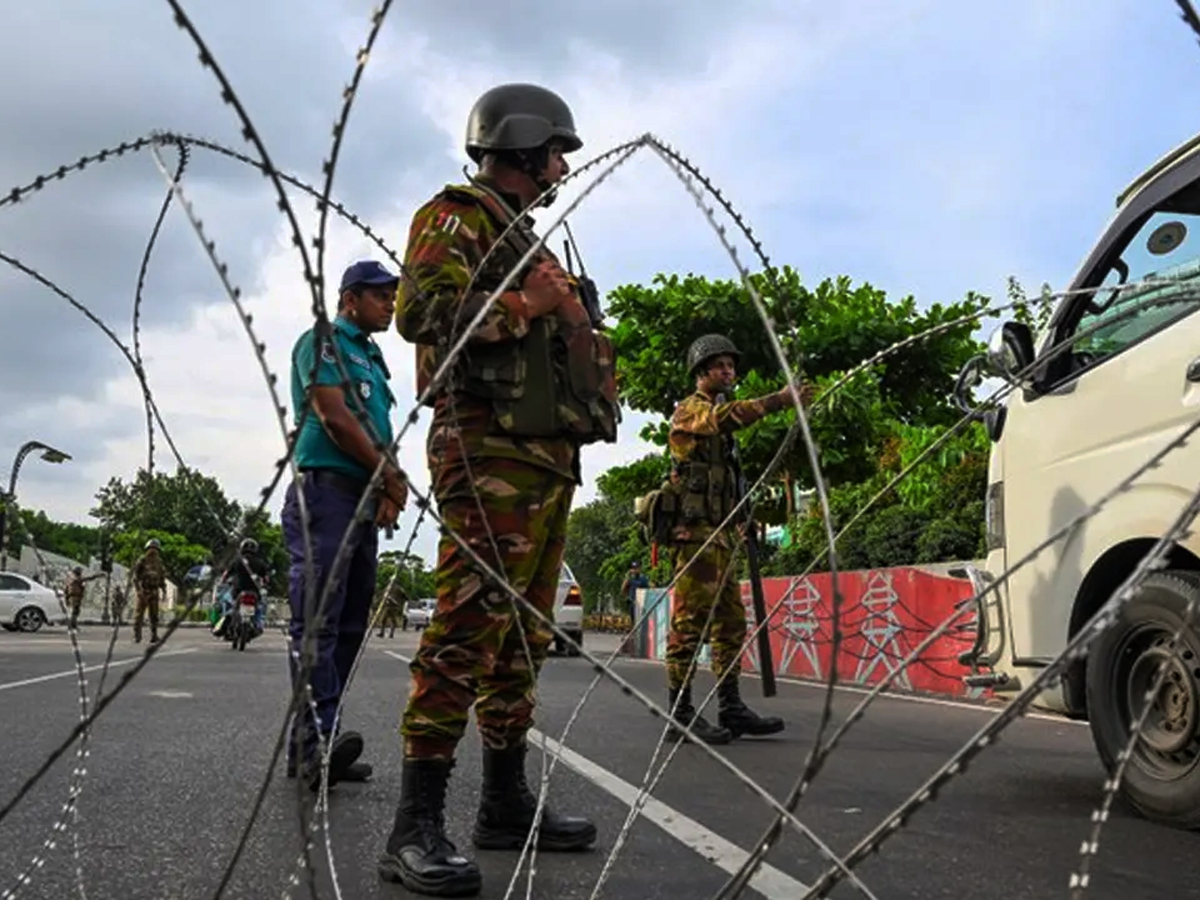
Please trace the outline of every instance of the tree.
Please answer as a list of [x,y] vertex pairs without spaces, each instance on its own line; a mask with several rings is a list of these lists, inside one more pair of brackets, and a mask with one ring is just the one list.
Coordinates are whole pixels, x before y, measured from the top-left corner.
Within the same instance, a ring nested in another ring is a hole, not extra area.
[[[849,278],[826,279],[811,290],[803,286],[796,272],[787,266],[776,274],[776,287],[763,272],[751,278],[764,303],[785,354],[806,379],[826,390],[837,378],[893,344],[940,326],[945,329],[893,355],[843,388],[814,416],[813,429],[821,451],[823,469],[834,482],[861,480],[875,468],[888,420],[906,424],[947,425],[959,417],[949,398],[957,372],[982,347],[972,337],[974,321],[952,327],[947,324],[985,307],[986,298],[971,294],[961,303],[919,310],[912,296],[890,303],[884,292],[867,284],[853,286]],[[741,282],[658,274],[650,286],[624,285],[610,293],[608,311],[618,322],[610,332],[617,352],[618,381],[623,401],[634,410],[660,414],[664,420],[646,426],[641,436],[661,446],[666,443],[667,419],[681,398],[694,389],[686,370],[686,348],[700,335],[714,332],[728,335],[743,352],[736,398],[759,396],[783,386],[782,369],[773,353],[762,322]],[[738,434],[746,473],[752,481],[765,470],[795,418],[794,410],[762,420]],[[795,441],[778,472],[788,486],[809,487],[814,483],[802,441]],[[784,521],[786,508],[763,509],[764,521]]]
[[144,469],[139,470],[133,482],[128,484],[114,477],[96,493],[97,506],[89,513],[114,532],[137,529],[156,529],[185,536],[190,543],[208,548],[215,553],[226,544],[228,532],[238,524],[243,512],[238,504],[227,497],[217,481],[194,470],[180,467],[172,475],[158,470],[152,476]]
[[[610,606],[618,597],[620,586],[632,561],[638,559],[648,571],[648,554],[634,515],[634,498],[660,486],[668,471],[668,462],[664,453],[648,455],[627,465],[611,468],[597,478],[598,498],[590,503],[573,510],[568,523],[565,557],[581,588],[587,613]],[[664,575],[661,565],[657,571],[647,573],[657,580]]]
[[38,550],[61,555],[83,563],[99,555],[101,540],[101,529],[93,526],[57,522],[49,518],[44,511],[22,511],[19,521],[17,515],[12,514],[10,522],[12,537],[11,546],[15,552],[20,552],[20,548],[30,543],[30,538]]
[[437,596],[434,573],[426,567],[425,561],[417,555],[400,551],[385,551],[379,555],[376,579],[376,598],[381,598],[388,585],[399,569],[399,575],[395,580],[394,590],[407,601]]
[[148,529],[118,532],[113,536],[114,559],[127,568],[131,568],[144,551],[146,542],[155,538],[161,543],[159,552],[169,579],[177,585],[181,584],[188,570],[205,562],[209,557],[209,551],[207,547],[189,542],[186,536],[157,529]]

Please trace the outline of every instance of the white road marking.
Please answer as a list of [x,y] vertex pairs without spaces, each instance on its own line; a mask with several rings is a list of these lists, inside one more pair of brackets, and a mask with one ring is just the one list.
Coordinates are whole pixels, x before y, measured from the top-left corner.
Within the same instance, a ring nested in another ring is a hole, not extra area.
[[[735,874],[748,857],[748,852],[657,799],[647,797],[639,814],[731,876]],[[535,729],[530,729],[530,740],[624,804],[633,805],[640,790],[613,773]],[[809,891],[808,886],[764,862],[750,882],[751,888],[769,900],[793,900]]]
[[[877,699],[939,706],[998,715],[1003,707],[918,695],[893,692],[882,692]],[[1086,721],[1070,719],[1065,716],[1051,712],[1025,713],[1023,718],[1040,720],[1069,725],[1088,726]],[[827,685],[819,682],[776,675],[776,681],[822,691],[827,690]],[[837,684],[835,691],[863,695],[869,694],[872,689],[844,684]],[[662,667],[663,663],[659,660],[624,657],[620,657],[617,661]],[[754,673],[744,672],[743,677],[761,680],[760,676]]]
[[148,692],[148,695],[151,696],[171,699],[176,698],[191,698],[194,696],[192,692],[180,691],[157,690]]
[[[734,874],[748,857],[748,852],[659,800],[647,797],[639,815],[730,875]],[[535,729],[531,729],[529,737],[532,742],[627,806],[635,803],[639,789],[603,767]],[[768,900],[793,900],[810,890],[808,886],[764,862],[749,884],[753,889]],[[407,664],[411,658],[387,649],[386,654]]]
[[[65,671],[18,681],[0,684],[0,691],[22,687],[57,679],[72,677],[77,677],[77,670],[73,668]],[[180,655],[195,652],[195,647],[161,652],[155,654],[155,659]],[[110,670],[117,667],[133,664],[139,661],[143,657],[139,656],[132,658],[111,661],[109,665]],[[85,673],[102,669],[103,664],[85,666],[83,670]]]

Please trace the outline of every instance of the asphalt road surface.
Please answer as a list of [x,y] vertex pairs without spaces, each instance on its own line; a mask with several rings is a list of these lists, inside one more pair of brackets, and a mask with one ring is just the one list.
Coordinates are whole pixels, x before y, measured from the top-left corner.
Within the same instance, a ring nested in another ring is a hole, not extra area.
[[[55,833],[78,760],[70,752],[0,824],[0,896],[96,900],[212,898],[238,844],[282,723],[286,674],[284,639],[273,631],[239,654],[198,629],[180,630],[95,723],[76,821]],[[1086,726],[1047,717],[1021,720],[857,872],[878,898],[1064,898],[1104,780]],[[621,900],[712,897],[769,822],[766,804],[697,747],[681,748],[628,837],[601,896]],[[955,751],[994,712],[960,704],[883,698],[852,731],[800,806],[800,818],[834,849],[845,852]],[[602,835],[594,852],[538,856],[531,894],[524,869],[513,897],[589,898],[661,734],[661,723],[607,680],[594,693],[572,729],[550,785],[554,807],[595,817]],[[346,726],[363,732],[376,777],[367,784],[340,784],[331,792],[330,831],[318,834],[314,852],[316,896],[334,898],[325,845],[329,838],[341,898],[409,898],[403,889],[379,881],[374,864],[390,828],[399,791],[398,719],[408,680],[404,659],[415,648],[416,636],[398,632],[395,639],[373,637],[347,701]],[[8,801],[79,719],[79,693],[66,632],[52,629],[33,635],[0,634],[0,806]],[[1193,873],[1200,836],[1153,826],[1119,806],[1103,834],[1087,896],[1097,898],[1200,898],[1200,881]],[[297,791],[280,766],[223,898],[312,897],[300,868]],[[762,700],[756,680],[746,679],[744,695],[756,708],[785,716],[790,728],[777,739],[743,740],[722,750],[775,797],[784,796],[809,750],[823,695],[812,685],[781,682],[777,698]],[[797,898],[824,868],[814,847],[789,830],[746,897]],[[557,739],[594,672],[583,659],[551,659],[542,678],[538,732]],[[472,729],[464,742],[451,785],[448,815],[451,836],[466,851],[479,788],[479,743]],[[503,898],[515,870],[515,853],[475,853],[484,873],[483,898]],[[666,699],[661,666],[624,660],[615,669],[657,701]],[[135,647],[124,629],[104,689],[108,692],[145,646]],[[102,663],[109,629],[93,626],[81,632],[86,665]],[[839,694],[834,718],[843,717],[859,696],[849,690]],[[590,646],[612,649],[613,638],[588,636]],[[540,771],[542,753],[530,754],[531,777]],[[99,671],[88,672],[88,688],[94,697]],[[861,896],[844,884],[832,896]],[[27,885],[16,882],[37,858]]]

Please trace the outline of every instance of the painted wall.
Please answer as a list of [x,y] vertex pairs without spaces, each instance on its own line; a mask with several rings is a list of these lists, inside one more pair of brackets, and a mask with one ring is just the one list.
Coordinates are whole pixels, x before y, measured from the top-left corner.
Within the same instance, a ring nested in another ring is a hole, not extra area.
[[[929,568],[907,567],[839,573],[839,588],[843,599],[839,618],[842,640],[836,662],[839,681],[871,686],[884,678],[972,593],[968,582]],[[762,581],[770,621],[769,625],[776,675],[825,681],[834,663],[832,651],[833,622],[832,577],[824,572],[797,579],[768,577]],[[969,672],[956,658],[972,646],[975,634],[975,612],[967,611],[898,676],[891,689],[966,698],[986,696],[991,692],[965,687],[961,678]],[[631,654],[646,659],[664,659],[674,592],[664,597],[663,588],[653,588],[637,592],[638,619],[648,607],[651,615],[633,637]],[[750,629],[755,622],[749,581],[740,586]],[[758,672],[758,648],[755,640],[743,658],[745,671]],[[708,667],[709,649],[702,648],[701,665]]]

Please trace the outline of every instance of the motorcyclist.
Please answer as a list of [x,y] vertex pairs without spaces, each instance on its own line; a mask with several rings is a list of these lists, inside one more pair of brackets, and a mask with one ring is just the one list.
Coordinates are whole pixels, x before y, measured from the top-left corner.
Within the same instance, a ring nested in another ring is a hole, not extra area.
[[217,600],[221,608],[221,617],[212,631],[215,636],[223,636],[228,619],[239,596],[245,592],[253,592],[257,598],[254,617],[255,635],[261,635],[264,629],[266,604],[265,587],[270,577],[269,567],[259,554],[259,545],[254,539],[246,538],[240,543],[237,560],[222,575],[217,586]]

